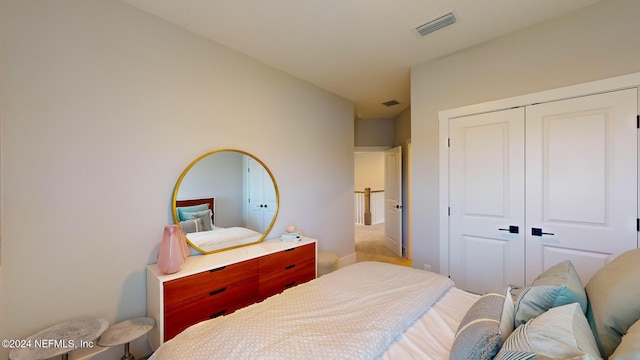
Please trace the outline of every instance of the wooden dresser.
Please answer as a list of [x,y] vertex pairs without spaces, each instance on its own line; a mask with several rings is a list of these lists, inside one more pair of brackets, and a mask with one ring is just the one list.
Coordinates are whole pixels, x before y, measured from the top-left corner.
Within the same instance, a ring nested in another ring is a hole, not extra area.
[[316,278],[316,266],[317,248],[315,239],[305,238],[297,242],[283,242],[278,239],[266,240],[258,244],[242,247],[208,255],[190,256],[179,272],[167,275],[161,273],[156,264],[147,265],[147,315],[156,320],[156,326],[148,335],[150,345],[155,350],[165,341],[169,340],[189,326],[204,320],[227,314],[281,292],[288,288]]

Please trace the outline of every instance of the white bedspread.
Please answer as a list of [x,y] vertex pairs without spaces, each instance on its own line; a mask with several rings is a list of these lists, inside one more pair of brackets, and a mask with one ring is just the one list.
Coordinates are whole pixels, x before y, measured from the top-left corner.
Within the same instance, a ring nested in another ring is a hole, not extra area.
[[230,227],[228,228],[216,227],[212,230],[192,233],[187,234],[188,239],[195,245],[202,249],[209,250],[216,250],[222,247],[236,246],[256,242],[263,234],[250,229],[242,227]]
[[402,266],[375,262],[361,262],[341,269],[267,299],[261,303],[242,309],[232,314],[196,324],[163,345],[153,354],[150,360],[211,359],[373,359],[378,357],[442,295],[453,285],[451,279],[437,274]]
[[453,286],[414,324],[382,355],[381,360],[449,360],[451,350],[456,331],[465,314],[480,296],[462,290]]

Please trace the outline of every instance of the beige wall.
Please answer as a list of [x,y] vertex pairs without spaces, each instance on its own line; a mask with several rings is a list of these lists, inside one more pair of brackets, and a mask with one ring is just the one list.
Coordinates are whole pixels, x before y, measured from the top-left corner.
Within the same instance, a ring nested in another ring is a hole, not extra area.
[[[2,199],[2,277],[0,281],[2,338],[20,339],[54,323],[82,316],[100,316],[112,322],[146,314],[145,265],[154,262],[164,226],[170,222],[170,202],[174,186],[183,169],[201,154],[219,148],[239,148],[254,154],[270,167],[280,190],[280,211],[273,232],[277,235],[289,222],[319,241],[319,249],[350,257],[354,251],[353,200],[354,128],[352,103],[114,0],[2,0],[0,21],[2,98]],[[137,357],[149,350],[143,340],[131,344]],[[97,359],[119,359],[122,349],[116,348]]]
[[393,146],[405,146],[407,142],[411,139],[411,109],[410,107],[405,110],[396,116],[393,121],[393,131],[394,137]]
[[566,16],[526,29],[498,39],[412,68],[411,83],[412,102],[411,121],[413,152],[413,267],[422,268],[423,264],[431,264],[434,270],[439,270],[438,211],[438,125],[437,112],[441,110],[620,75],[640,71],[640,49],[638,45],[640,2],[633,0],[607,0]]
[[355,165],[354,169],[355,183],[355,190],[362,191],[367,187],[369,187],[373,190],[384,190],[384,161],[385,159],[383,151],[372,151],[368,152],[355,152]]

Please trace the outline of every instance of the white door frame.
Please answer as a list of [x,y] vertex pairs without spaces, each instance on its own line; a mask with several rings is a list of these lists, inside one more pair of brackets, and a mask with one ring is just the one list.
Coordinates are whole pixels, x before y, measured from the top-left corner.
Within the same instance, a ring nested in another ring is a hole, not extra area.
[[[438,272],[449,277],[449,164],[449,149],[448,145],[449,133],[449,120],[457,117],[477,114],[546,102],[600,93],[632,87],[640,87],[640,72],[626,75],[549,90],[504,99],[445,110],[438,112],[439,126],[439,237],[439,256],[440,264]],[[640,191],[637,199],[640,204]]]

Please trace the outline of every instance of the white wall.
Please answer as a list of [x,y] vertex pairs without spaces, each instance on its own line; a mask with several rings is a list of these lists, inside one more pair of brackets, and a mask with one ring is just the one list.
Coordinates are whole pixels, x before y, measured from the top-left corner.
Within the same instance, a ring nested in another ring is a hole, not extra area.
[[361,147],[374,146],[392,146],[394,141],[394,119],[355,119],[355,146]]
[[638,45],[640,2],[633,0],[607,0],[579,11],[443,58],[414,67],[411,76],[411,113],[413,192],[413,267],[422,268],[423,264],[431,264],[434,270],[439,270],[438,216],[440,211],[447,211],[438,207],[438,125],[437,112],[441,110],[605,78],[640,71],[640,49]]
[[[100,316],[112,322],[146,314],[145,265],[154,262],[164,226],[170,222],[170,202],[174,186],[183,169],[198,156],[217,148],[239,148],[254,154],[268,165],[278,183],[281,208],[273,231],[278,234],[289,222],[320,241],[319,250],[332,251],[343,257],[354,253],[353,202],[354,125],[352,103],[114,0],[2,0],[0,11],[2,101],[2,271],[2,338],[23,338],[54,323],[82,316]],[[131,344],[138,357],[149,349],[142,340]],[[110,359],[121,356],[121,347],[97,359]]]

